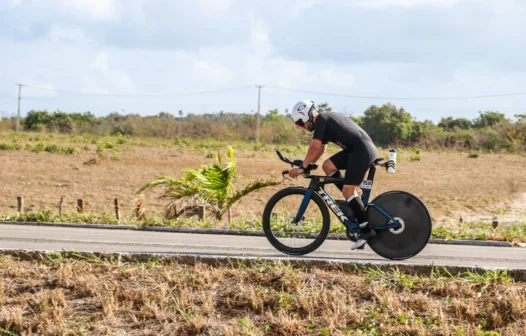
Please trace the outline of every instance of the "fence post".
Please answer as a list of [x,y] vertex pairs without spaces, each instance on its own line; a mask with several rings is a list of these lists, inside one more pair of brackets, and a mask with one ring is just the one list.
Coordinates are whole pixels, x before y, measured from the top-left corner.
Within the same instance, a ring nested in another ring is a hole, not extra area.
[[63,216],[62,215],[63,206],[64,196],[61,196],[59,206],[59,217]]
[[119,203],[118,198],[115,198],[114,201],[115,208],[115,212],[117,220],[120,220],[120,218]]
[[198,216],[199,220],[204,220],[205,216],[205,207],[203,206],[198,206]]
[[78,199],[77,202],[77,209],[78,213],[83,213],[84,209],[84,204],[83,199]]
[[18,208],[17,206],[18,213],[23,213],[24,209],[24,201],[23,196],[19,196],[18,195],[17,200]]
[[499,224],[499,222],[497,218],[494,218],[492,221],[492,226],[494,229],[498,229],[497,228]]

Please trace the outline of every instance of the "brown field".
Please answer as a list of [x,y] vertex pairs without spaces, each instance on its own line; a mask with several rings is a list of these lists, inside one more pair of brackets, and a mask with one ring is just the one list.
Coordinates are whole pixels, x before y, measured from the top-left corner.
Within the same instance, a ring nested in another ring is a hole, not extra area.
[[194,266],[153,261],[146,264],[93,261],[66,259],[57,256],[40,261],[21,261],[0,255],[0,335],[175,335],[454,335],[526,335],[526,288],[523,283],[514,283],[505,274],[493,273],[482,275],[467,274],[460,277],[452,277],[445,272],[436,270],[432,277],[417,276],[396,272],[370,271],[346,272],[336,269],[300,269],[277,263],[257,263],[251,266],[234,265],[214,267],[199,263]]
[[[16,196],[24,195],[26,210],[45,208],[57,209],[59,200],[62,195],[66,197],[65,209],[73,212],[76,208],[76,199],[83,198],[87,204],[87,211],[94,213],[113,213],[113,198],[119,197],[123,215],[130,216],[136,191],[143,185],[162,175],[178,177],[181,171],[187,168],[197,168],[204,164],[212,163],[215,159],[206,157],[217,152],[217,148],[198,148],[207,146],[208,142],[195,143],[174,146],[172,140],[147,139],[129,139],[127,144],[115,145],[119,160],[111,160],[111,149],[105,149],[105,160],[97,159],[95,142],[103,144],[116,138],[95,138],[41,134],[39,142],[75,147],[79,152],[76,156],[43,152],[35,153],[28,151],[0,150],[1,169],[0,174],[0,211],[16,212]],[[422,152],[420,161],[411,161],[407,159],[415,155],[414,151],[400,151],[397,172],[393,175],[378,171],[373,196],[389,190],[397,189],[412,192],[423,200],[429,208],[435,221],[447,218],[458,220],[459,216],[484,216],[489,219],[496,214],[501,216],[512,215],[518,218],[526,209],[523,196],[526,192],[526,156],[511,154],[482,154],[477,158],[468,158],[468,153],[450,152]],[[239,168],[238,188],[256,178],[268,178],[281,180],[281,170],[289,168],[277,159],[273,151],[252,151],[253,144],[233,143]],[[233,218],[260,217],[266,201],[283,185],[266,189],[248,196],[233,209]],[[157,198],[159,192],[146,192],[147,216],[161,216],[165,203]],[[16,142],[23,147],[28,144],[36,145],[35,134],[27,133],[15,137],[12,133],[0,133],[0,142]],[[303,149],[294,149],[296,154],[286,154],[292,158],[299,158]],[[329,189],[335,198],[342,198],[332,185]],[[100,162],[94,165],[83,164],[94,157]],[[329,146],[327,157],[338,149],[334,146]],[[306,181],[301,178],[293,184],[306,186]],[[227,143],[222,143],[219,150],[224,153]],[[210,147],[217,146],[217,142],[210,142]],[[388,150],[381,150],[383,156]]]

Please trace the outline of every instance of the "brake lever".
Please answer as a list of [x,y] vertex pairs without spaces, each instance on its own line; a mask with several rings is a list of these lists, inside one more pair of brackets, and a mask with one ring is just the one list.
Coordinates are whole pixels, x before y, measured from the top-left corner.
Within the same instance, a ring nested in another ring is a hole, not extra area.
[[282,170],[282,175],[283,179],[289,180],[291,181],[293,180],[285,176],[289,174],[289,171],[288,170],[284,170],[283,172]]

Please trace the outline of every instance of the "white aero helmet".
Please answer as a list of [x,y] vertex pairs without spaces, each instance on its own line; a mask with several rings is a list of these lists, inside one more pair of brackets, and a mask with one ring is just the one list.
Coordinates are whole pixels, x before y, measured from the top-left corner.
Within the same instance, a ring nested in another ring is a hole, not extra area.
[[312,111],[315,107],[314,102],[312,101],[304,100],[297,103],[293,108],[291,113],[291,117],[294,123],[299,127],[304,128],[306,122],[312,120]]

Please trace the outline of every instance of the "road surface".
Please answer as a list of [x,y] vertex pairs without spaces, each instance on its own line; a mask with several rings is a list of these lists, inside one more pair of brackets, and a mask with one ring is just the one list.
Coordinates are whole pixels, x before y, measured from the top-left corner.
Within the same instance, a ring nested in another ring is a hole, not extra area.
[[[130,230],[116,230],[85,228],[52,227],[25,225],[1,225],[0,226],[0,249],[59,250],[83,252],[143,252],[205,255],[217,255],[265,257],[282,257],[286,256],[273,248],[264,237],[239,236],[138,231]],[[429,244],[420,254],[410,259],[396,262],[400,264],[441,265],[474,267],[476,266],[521,269],[526,269],[526,248],[469,246],[453,245]],[[380,257],[367,247],[361,251],[350,251],[351,241],[327,240],[318,250],[308,255],[293,258],[319,258],[348,261],[374,262],[389,261]]]

